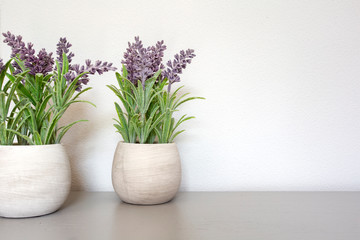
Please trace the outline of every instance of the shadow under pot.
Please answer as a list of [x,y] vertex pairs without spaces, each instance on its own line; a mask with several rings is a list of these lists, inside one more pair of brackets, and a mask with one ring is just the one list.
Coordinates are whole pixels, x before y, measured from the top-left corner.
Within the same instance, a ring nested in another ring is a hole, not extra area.
[[142,205],[149,205],[165,203],[173,199],[178,191],[181,180],[181,165],[179,153],[175,143],[163,144],[139,144],[119,142],[115,151],[112,169],[112,181],[114,189],[119,196],[121,200],[127,203]]
[[54,212],[60,208],[66,200],[69,194],[71,185],[71,173],[69,161],[64,148],[61,144],[56,144],[52,145],[26,145],[0,146],[0,216],[11,218],[20,218],[40,216]]

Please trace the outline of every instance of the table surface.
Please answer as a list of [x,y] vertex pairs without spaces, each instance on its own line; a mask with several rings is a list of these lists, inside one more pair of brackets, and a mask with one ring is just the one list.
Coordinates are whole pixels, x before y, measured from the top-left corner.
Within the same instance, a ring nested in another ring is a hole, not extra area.
[[32,239],[43,240],[90,240],[95,239],[104,240],[108,239],[125,240],[139,239],[150,240],[189,240],[196,239],[213,240],[228,240],[232,239],[253,240],[360,240],[360,192],[187,192],[179,193],[174,200],[166,204],[149,206],[139,206],[122,203],[114,192],[72,192],[64,206],[58,211],[52,214],[40,217],[21,219],[12,219],[0,218],[0,239],[9,240],[15,239],[24,240]]

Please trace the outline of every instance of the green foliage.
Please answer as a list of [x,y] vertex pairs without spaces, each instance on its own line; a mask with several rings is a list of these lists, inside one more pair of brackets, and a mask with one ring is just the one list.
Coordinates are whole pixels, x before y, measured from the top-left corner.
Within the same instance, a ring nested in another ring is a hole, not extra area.
[[[18,75],[14,75],[12,66],[8,63],[0,76],[0,109],[1,113],[0,117],[1,145],[10,145],[14,143],[14,137],[16,134],[19,145],[43,145],[60,143],[62,138],[72,126],[79,122],[87,120],[79,120],[64,126],[59,127],[59,122],[62,117],[71,104],[81,102],[91,103],[86,101],[78,100],[79,96],[92,88],[86,88],[76,94],[77,83],[84,73],[79,75],[69,84],[64,77],[69,70],[69,64],[65,53],[64,52],[62,66],[57,62],[57,70],[52,74],[44,75],[42,74],[30,75],[22,60],[15,59],[16,63],[21,67],[22,73]],[[3,90],[1,88],[5,75],[8,80]],[[11,101],[14,106],[10,113],[9,107]]]
[[190,93],[186,93],[179,96],[178,95],[179,90],[183,88],[183,86],[178,88],[171,94],[166,91],[162,91],[161,95],[159,95],[157,103],[159,104],[161,112],[165,114],[164,119],[159,126],[155,129],[159,144],[160,143],[169,143],[173,142],[175,137],[186,130],[182,130],[176,131],[181,124],[186,121],[195,118],[194,116],[190,116],[184,115],[176,122],[172,114],[176,111],[178,111],[178,107],[184,103],[191,100],[198,99],[206,99],[201,97],[186,97]]
[[183,87],[178,88],[172,95],[164,89],[167,84],[167,79],[160,81],[161,70],[155,73],[154,76],[145,81],[144,87],[139,80],[137,86],[127,79],[127,71],[124,65],[122,75],[116,72],[116,76],[119,88],[113,85],[107,85],[115,94],[118,97],[124,108],[124,111],[119,104],[115,102],[115,107],[118,117],[114,126],[121,135],[125,142],[132,143],[138,142],[142,144],[147,143],[151,144],[156,142],[161,143],[169,143],[173,142],[174,138],[186,130],[176,131],[180,124],[195,117],[189,117],[183,116],[176,122],[173,116],[173,112],[178,111],[178,107],[185,102],[196,99],[205,99],[200,97],[185,97],[189,94],[178,95],[178,91]]
[[[17,88],[24,76],[28,72],[24,72],[20,74],[13,76],[13,81],[5,81],[6,72],[7,72],[10,66],[12,60],[11,58],[4,66],[0,74],[0,145],[12,145],[14,141],[16,134],[21,128],[25,124],[26,119],[22,118],[23,113],[27,108],[30,104],[23,104],[23,102],[17,98],[15,93]],[[12,131],[8,131],[9,128]]]
[[152,103],[156,97],[161,92],[155,92],[154,85],[160,73],[160,71],[151,78],[147,80],[144,87],[142,86],[141,82],[136,86],[126,79],[127,73],[125,68],[123,68],[123,77],[118,72],[116,75],[120,89],[118,89],[113,85],[108,86],[118,97],[122,103],[126,111],[125,113],[117,102],[115,105],[119,120],[114,120],[118,123],[113,125],[122,136],[125,142],[135,143],[137,140],[141,143],[146,143],[149,136],[153,130],[160,122],[165,114],[159,114],[158,111],[159,107],[152,107]]

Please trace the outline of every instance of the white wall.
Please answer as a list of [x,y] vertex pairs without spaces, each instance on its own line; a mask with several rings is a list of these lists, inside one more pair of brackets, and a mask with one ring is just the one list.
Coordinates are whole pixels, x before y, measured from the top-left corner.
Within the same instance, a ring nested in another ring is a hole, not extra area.
[[[196,49],[197,57],[182,77],[182,82],[193,95],[206,97],[207,101],[197,101],[183,106],[182,111],[198,117],[185,125],[187,132],[176,139],[182,156],[183,170],[182,191],[211,190],[360,190],[360,27],[360,2],[355,0],[326,1],[250,0],[208,1],[204,0],[148,1],[133,0],[129,1],[89,0],[85,1],[1,0],[1,31],[11,31],[34,43],[37,49],[44,47],[55,52],[55,45],[59,37],[66,36],[73,45],[73,50],[76,54],[75,61],[82,61],[87,58],[109,60],[119,66],[128,41],[138,34],[147,46],[163,38],[168,46],[166,60],[182,49],[190,47]],[[115,115],[113,104],[115,98],[104,85],[115,84],[114,73],[109,73],[99,77],[95,77],[90,84],[95,89],[82,98],[93,101],[97,105],[97,109],[84,105],[77,105],[67,114],[66,121],[83,118],[91,120],[74,128],[64,141],[72,161],[73,175],[73,189],[111,191],[111,167],[113,152],[119,137],[112,126]],[[6,44],[1,44],[1,57],[7,57],[10,52]]]

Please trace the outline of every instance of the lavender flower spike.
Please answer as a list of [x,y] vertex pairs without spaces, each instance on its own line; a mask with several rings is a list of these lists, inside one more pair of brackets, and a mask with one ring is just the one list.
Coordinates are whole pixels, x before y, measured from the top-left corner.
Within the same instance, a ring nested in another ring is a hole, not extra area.
[[33,75],[40,73],[44,75],[46,75],[51,72],[52,72],[54,63],[55,63],[51,53],[47,53],[45,49],[41,49],[43,50],[40,50],[37,56],[30,56],[25,62],[25,66],[30,69],[30,74]]
[[4,65],[3,63],[3,59],[0,58],[0,74],[2,72]]
[[63,53],[65,53],[67,57],[69,63],[71,63],[73,57],[75,56],[74,53],[71,52],[69,53],[70,50],[69,50],[72,45],[72,44],[69,43],[66,38],[60,38],[60,39],[57,45],[57,51],[56,49],[57,58],[56,58],[60,65],[61,67],[63,60]]
[[187,64],[190,64],[192,60],[196,55],[195,56],[194,51],[195,50],[189,49],[185,51],[184,50],[180,51],[180,54],[176,54],[174,60],[172,61],[169,60],[167,63],[168,68],[163,72],[163,78],[167,78],[169,82],[168,87],[168,88],[169,93],[171,89],[171,85],[175,82],[180,82],[180,78],[179,76],[182,72],[182,70],[186,68]]
[[16,57],[17,54],[19,54],[21,59],[25,58],[26,55],[33,55],[36,53],[35,52],[32,48],[32,44],[30,43],[28,47],[30,48],[27,48],[25,44],[22,40],[22,36],[18,35],[19,36],[16,36],[12,34],[8,31],[9,32],[1,34],[5,37],[5,38],[3,42],[10,46],[12,51],[11,56],[12,57]]
[[[29,74],[34,75],[39,73],[46,75],[53,71],[57,68],[51,52],[49,54],[45,49],[39,50],[37,56],[32,43],[24,43],[21,36],[16,36],[8,32],[3,34],[4,38],[4,43],[11,47],[12,52],[10,57],[18,57],[23,60],[26,67],[30,70]],[[88,83],[90,74],[92,75],[96,73],[101,74],[108,71],[114,71],[117,69],[111,65],[112,63],[97,61],[93,64],[88,59],[83,67],[77,64],[71,66],[72,58],[74,57],[74,53],[70,52],[70,48],[72,45],[68,42],[66,38],[60,38],[58,43],[56,52],[57,56],[56,59],[62,68],[63,57],[63,53],[66,54],[69,64],[69,71],[64,75],[68,82],[72,81],[80,74],[86,72],[90,73],[82,75],[77,84],[78,85],[77,90],[80,91],[83,85]],[[15,74],[22,72],[22,70],[16,62],[11,63],[15,69]],[[0,64],[0,69],[4,66],[1,59]],[[162,56],[159,52],[157,56]]]
[[97,73],[101,75],[102,73],[110,71],[114,71],[118,68],[112,67],[112,63],[97,61],[93,65],[90,60],[86,60],[84,65],[81,66],[78,64],[71,65],[72,59],[75,55],[74,53],[70,52],[70,48],[72,44],[68,42],[66,38],[60,38],[58,43],[56,52],[57,56],[57,60],[62,68],[63,57],[63,53],[65,53],[67,57],[69,64],[69,72],[65,74],[65,77],[68,82],[72,82],[77,76],[85,72],[88,72],[88,74],[84,74],[79,80],[77,84],[77,91],[80,91],[82,89],[82,85],[86,85],[89,81],[89,74],[93,75]]
[[[12,52],[10,57],[18,57],[25,62],[25,66],[30,69],[30,74],[34,75],[37,73],[41,73],[45,75],[53,70],[54,59],[52,57],[52,53],[47,53],[45,49],[41,49],[36,57],[35,52],[33,48],[33,43],[29,43],[25,44],[22,40],[22,38],[20,35],[16,36],[12,34],[8,31],[7,33],[3,33],[4,38],[4,43],[11,47]],[[22,71],[18,64],[14,62],[13,65],[15,69],[15,74]]]
[[81,66],[79,64],[71,65],[70,64],[69,71],[65,76],[65,77],[68,82],[72,82],[77,76],[85,72],[88,72],[88,74],[84,74],[79,80],[77,84],[77,91],[81,91],[82,87],[82,85],[87,85],[90,79],[89,78],[89,74],[93,75],[97,73],[100,75],[104,73],[104,72],[113,71],[117,70],[117,68],[112,66],[112,63],[104,62],[97,60],[94,65],[93,63],[92,65],[91,60],[85,60],[85,65]]
[[164,45],[164,41],[158,41],[155,46],[147,47],[148,48],[143,47],[142,41],[137,36],[134,43],[128,43],[128,47],[124,55],[124,59],[122,62],[125,66],[128,72],[128,78],[133,84],[137,85],[139,79],[144,87],[145,81],[153,76],[159,69],[163,69],[162,59],[164,55],[164,51],[166,50],[166,46]]

